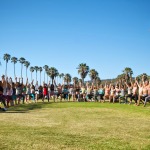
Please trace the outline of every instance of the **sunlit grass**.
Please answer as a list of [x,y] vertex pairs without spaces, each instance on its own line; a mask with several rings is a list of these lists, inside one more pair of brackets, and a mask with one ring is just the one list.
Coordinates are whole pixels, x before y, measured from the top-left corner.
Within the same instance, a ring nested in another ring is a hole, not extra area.
[[0,149],[7,150],[35,150],[46,150],[50,149],[54,150],[64,149],[81,150],[79,149],[88,150],[111,149],[150,149],[150,107],[149,103],[144,109],[142,106],[139,107],[120,104],[98,103],[91,102],[87,103],[81,102],[46,103],[38,102],[39,103],[25,104],[9,108],[9,110],[5,113],[0,113]]

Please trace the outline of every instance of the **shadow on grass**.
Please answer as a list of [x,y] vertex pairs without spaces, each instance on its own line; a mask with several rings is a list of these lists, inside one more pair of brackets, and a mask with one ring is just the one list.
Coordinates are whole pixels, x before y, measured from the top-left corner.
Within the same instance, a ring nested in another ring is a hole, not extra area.
[[48,104],[52,104],[50,103],[45,103],[47,102],[43,103],[37,103],[23,104],[13,106],[8,108],[7,111],[0,110],[0,113],[27,113],[33,110],[45,108],[43,106]]

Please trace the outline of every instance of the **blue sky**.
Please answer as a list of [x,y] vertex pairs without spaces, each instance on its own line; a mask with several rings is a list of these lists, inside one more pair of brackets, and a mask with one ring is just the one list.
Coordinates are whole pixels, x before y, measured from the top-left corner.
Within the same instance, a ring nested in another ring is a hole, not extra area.
[[[149,61],[150,51],[150,0],[0,0],[0,55],[2,66],[0,66],[1,74],[4,74],[5,70],[5,63],[3,60],[3,54],[7,53],[18,58],[23,57],[31,63],[31,66],[42,66],[47,65],[51,67],[56,67],[60,73],[70,73],[73,77],[75,76],[80,77],[77,72],[77,66],[81,63],[85,63],[92,69],[96,69],[99,73],[100,79],[115,78],[119,73],[120,75],[125,67],[132,67],[135,76],[145,72],[150,75],[150,65]],[[8,75],[13,77],[13,64],[9,62],[8,65]],[[17,76],[20,77],[20,64],[17,63],[16,68]],[[25,67],[23,71],[25,76]],[[89,79],[88,75],[86,79],[87,81]]]

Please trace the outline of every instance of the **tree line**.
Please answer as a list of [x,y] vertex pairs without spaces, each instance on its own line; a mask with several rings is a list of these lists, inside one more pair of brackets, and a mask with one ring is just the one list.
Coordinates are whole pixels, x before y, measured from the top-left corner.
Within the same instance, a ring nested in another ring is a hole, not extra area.
[[[23,65],[26,67],[26,78],[28,78],[28,74],[27,74],[29,68],[31,74],[31,80],[33,80],[32,75],[35,70],[36,76],[36,80],[37,82],[37,77],[38,71],[40,74],[40,86],[41,84],[41,74],[43,70],[44,72],[44,83],[46,83],[46,79],[48,84],[48,78],[49,76],[52,81],[52,85],[53,83],[55,78],[58,77],[61,79],[63,79],[64,83],[69,84],[72,80],[74,84],[84,84],[85,82],[84,80],[87,76],[88,74],[91,79],[90,83],[99,84],[107,82],[111,82],[114,83],[118,81],[123,83],[124,82],[129,82],[131,78],[132,80],[133,71],[131,68],[127,67],[124,68],[123,72],[114,79],[110,79],[102,80],[100,79],[98,71],[97,71],[94,69],[90,69],[88,65],[85,63],[80,63],[77,68],[79,74],[81,78],[80,79],[77,77],[70,77],[72,76],[68,73],[64,74],[65,73],[59,73],[57,69],[54,67],[50,67],[47,65],[42,66],[44,67],[35,66],[30,66],[30,64],[30,62],[25,59],[26,58],[20,57],[19,59],[16,57],[11,57],[11,55],[6,53],[7,54],[4,54],[3,58],[6,63],[5,73],[5,77],[7,77],[7,65],[10,60],[11,60],[11,64],[12,62],[14,66],[14,78],[16,78],[15,66],[18,61],[21,65],[21,76],[20,76],[22,79]],[[144,80],[150,79],[150,75],[149,77],[146,73],[144,73],[139,75],[135,78],[139,81],[143,80],[142,79],[142,76],[144,76]]]

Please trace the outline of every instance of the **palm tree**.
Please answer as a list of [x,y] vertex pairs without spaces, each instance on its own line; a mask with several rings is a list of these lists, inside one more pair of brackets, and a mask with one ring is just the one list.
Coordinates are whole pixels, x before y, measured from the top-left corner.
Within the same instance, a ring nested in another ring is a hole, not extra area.
[[126,76],[125,77],[126,80],[129,80],[129,77],[131,80],[133,72],[131,68],[127,67],[123,70],[123,72]]
[[95,69],[91,69],[89,72],[89,75],[93,83],[95,82],[97,77],[98,77],[98,73]]
[[49,76],[52,80],[52,84],[54,84],[54,78],[59,75],[58,70],[54,67],[50,67],[52,68],[49,68],[47,73],[48,73]]
[[64,82],[68,83],[66,84],[68,85],[71,81],[71,75],[67,73],[68,74],[65,74],[64,78]]
[[[44,84],[45,82],[45,74],[49,67],[47,66],[49,65],[44,65],[43,68],[45,70],[44,73]],[[47,75],[47,83],[48,81],[48,73]]]
[[116,79],[121,83],[123,83],[124,80],[125,82],[125,76],[126,76],[123,72],[123,74],[118,75]]
[[82,79],[78,79],[78,82],[81,86],[83,84],[83,80]]
[[22,77],[23,64],[25,63],[25,58],[21,57],[19,60],[19,61],[21,64],[21,79]]
[[141,74],[136,77],[136,79],[139,83],[139,81],[144,81],[148,79],[150,77],[145,73]]
[[82,83],[84,84],[84,80],[87,75],[89,71],[89,66],[86,65],[86,63],[83,63],[79,64],[79,65],[77,69],[78,69],[78,75],[79,73],[82,79]]
[[75,86],[78,82],[78,78],[77,77],[73,77],[75,78],[72,78],[74,85]]
[[30,67],[31,77],[31,82],[32,80],[32,74],[34,71],[34,67]]
[[14,79],[16,77],[15,68],[15,64],[17,63],[18,59],[16,57],[12,57],[11,60],[11,61],[14,65]]
[[26,68],[26,78],[28,78],[27,74],[27,70],[30,65],[30,62],[29,61],[26,61],[25,60],[24,65]]
[[100,85],[101,81],[100,77],[96,77],[96,84],[99,85]]
[[41,73],[43,69],[41,68],[43,67],[39,67],[40,75],[40,86],[41,84]]
[[61,73],[60,75],[59,73],[60,80],[62,78],[63,80],[64,74],[65,73]]
[[36,83],[37,81],[37,72],[39,69],[39,67],[37,66],[35,66],[34,69],[36,72]]
[[11,55],[6,53],[7,54],[4,54],[3,58],[6,62],[6,65],[5,76],[7,79],[7,64],[10,59],[11,59]]

